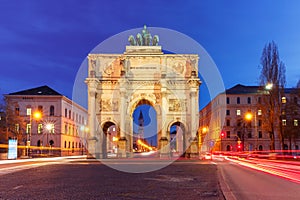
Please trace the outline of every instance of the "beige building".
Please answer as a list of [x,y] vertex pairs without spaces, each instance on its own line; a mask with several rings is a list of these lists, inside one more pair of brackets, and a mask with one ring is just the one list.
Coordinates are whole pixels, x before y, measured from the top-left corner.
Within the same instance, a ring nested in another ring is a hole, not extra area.
[[[211,102],[200,111],[199,130],[199,148],[203,151],[253,151],[255,150],[266,151],[270,150],[270,136],[268,132],[263,129],[265,122],[261,99],[262,95],[267,95],[257,86],[246,86],[238,84],[215,97]],[[299,98],[292,93],[293,89],[285,89],[285,93],[282,97],[281,103],[282,105],[281,111],[282,113],[281,117],[282,121],[278,122],[278,127],[282,127],[285,136],[284,143],[285,144],[284,149],[299,149],[300,143],[300,131],[298,126],[299,114],[299,106],[293,107],[293,112],[287,110],[292,103],[299,105]],[[275,149],[281,149],[278,132],[275,132]]]
[[17,137],[19,145],[26,147],[22,154],[33,156],[39,156],[39,154],[50,154],[62,156],[67,155],[77,155],[85,153],[86,144],[87,116],[87,111],[81,106],[47,86],[39,87],[12,93],[5,95],[8,108],[15,117],[14,118],[19,120],[14,122],[14,134],[10,134],[10,137]]

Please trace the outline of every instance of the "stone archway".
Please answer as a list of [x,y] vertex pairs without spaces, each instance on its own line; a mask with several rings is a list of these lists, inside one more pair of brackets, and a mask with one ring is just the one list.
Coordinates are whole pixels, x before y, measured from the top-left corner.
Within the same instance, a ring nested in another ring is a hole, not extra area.
[[103,157],[103,158],[107,158],[109,156],[113,155],[117,155],[118,151],[117,150],[118,146],[117,144],[120,136],[119,135],[118,127],[117,126],[115,122],[111,121],[105,121],[101,126],[103,135],[103,139],[101,147],[102,147]]
[[189,137],[187,133],[187,129],[186,125],[183,124],[185,123],[178,121],[173,121],[175,122],[171,122],[168,129],[169,134],[168,135],[168,139],[170,142],[170,153],[171,151],[172,155],[176,155],[180,156],[185,152],[188,145],[189,145],[187,141],[188,141]]
[[[184,135],[187,141],[195,141],[198,128],[199,119],[199,113],[198,100],[200,80],[198,76],[198,55],[194,54],[164,54],[160,45],[150,46],[148,45],[134,46],[126,46],[126,51],[122,54],[89,54],[88,59],[88,76],[85,81],[88,88],[88,112],[89,116],[88,121],[90,133],[88,148],[92,156],[97,157],[103,157],[104,153],[103,142],[105,134],[102,129],[97,128],[107,121],[113,121],[118,124],[119,130],[118,152],[120,157],[129,157],[132,151],[132,114],[137,105],[141,103],[147,103],[151,104],[157,113],[157,123],[158,147],[161,156],[168,155],[170,151],[169,146],[170,138],[168,135],[168,126],[171,122],[178,121],[183,121],[187,122]],[[188,150],[193,154],[198,154],[197,144],[192,143],[193,147]]]

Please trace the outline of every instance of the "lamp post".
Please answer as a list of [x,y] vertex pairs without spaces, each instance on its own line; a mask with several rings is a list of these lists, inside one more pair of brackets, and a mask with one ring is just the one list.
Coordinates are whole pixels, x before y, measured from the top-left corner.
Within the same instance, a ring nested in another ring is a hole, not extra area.
[[28,135],[27,133],[27,145],[26,143],[27,151],[27,155],[29,158],[30,154],[29,156],[30,152],[29,149],[31,144],[29,143],[31,143],[32,127],[32,119],[38,120],[42,117],[42,113],[38,111],[36,111],[33,113],[30,112],[30,130]]
[[53,131],[53,124],[52,123],[48,123],[47,125],[46,123],[46,128],[48,131],[46,133],[46,145],[48,152],[49,155],[50,151],[50,147],[51,149],[48,138],[49,133],[53,133],[52,129]]
[[[250,112],[248,112],[246,113],[244,119],[245,117],[246,122],[250,123],[253,117],[253,114]],[[244,123],[244,132],[242,136],[242,148],[244,152],[244,147],[245,145],[244,143],[245,139],[244,141],[245,134],[244,136],[246,129],[246,123]]]

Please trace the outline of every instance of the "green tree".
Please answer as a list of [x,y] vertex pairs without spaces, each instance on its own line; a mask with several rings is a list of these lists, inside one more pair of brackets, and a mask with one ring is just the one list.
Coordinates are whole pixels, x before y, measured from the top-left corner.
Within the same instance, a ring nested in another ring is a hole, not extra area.
[[278,47],[274,41],[266,44],[263,50],[260,65],[261,63],[260,85],[263,91],[264,91],[262,96],[261,107],[263,111],[265,119],[264,121],[263,128],[265,131],[269,133],[270,139],[270,149],[273,150],[275,149],[275,132],[278,133],[278,137],[280,141],[282,150],[284,145],[284,139],[281,126],[281,98],[284,93],[284,87],[286,82],[285,75],[285,67],[284,63],[280,60],[279,55]]

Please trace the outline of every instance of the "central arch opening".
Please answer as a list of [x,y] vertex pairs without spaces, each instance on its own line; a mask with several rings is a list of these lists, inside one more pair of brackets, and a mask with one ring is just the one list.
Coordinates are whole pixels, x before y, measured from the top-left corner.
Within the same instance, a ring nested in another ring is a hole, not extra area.
[[144,99],[140,100],[136,106],[135,110],[133,112],[133,126],[132,147],[132,151],[135,153],[141,153],[152,152],[156,150],[157,146],[157,114],[154,108],[148,100]]

